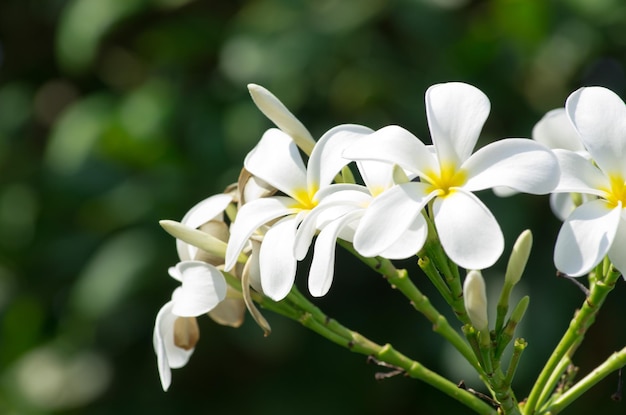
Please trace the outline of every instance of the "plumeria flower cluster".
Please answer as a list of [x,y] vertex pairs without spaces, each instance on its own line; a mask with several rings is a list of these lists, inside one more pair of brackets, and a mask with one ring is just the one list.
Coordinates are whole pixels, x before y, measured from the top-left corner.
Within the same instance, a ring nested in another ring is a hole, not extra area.
[[553,203],[553,207],[559,217],[565,221],[559,233],[555,247],[554,260],[558,269],[569,276],[579,276],[587,274],[607,256],[618,270],[626,273],[626,257],[624,253],[626,246],[626,202],[626,105],[613,91],[600,87],[585,87],[569,95],[564,109],[553,110],[538,125],[536,139],[549,141],[559,161],[562,173],[555,194],[561,196],[561,202]]
[[[535,125],[532,138],[502,138],[476,149],[491,103],[480,89],[462,82],[436,84],[426,91],[425,100],[430,139],[427,143],[400,126],[390,125],[375,130],[362,125],[344,124],[331,128],[317,140],[277,97],[259,85],[248,86],[254,103],[277,127],[268,129],[245,158],[238,182],[222,193],[208,198],[192,208],[180,222],[162,221],[162,226],[176,238],[179,261],[168,273],[181,284],[156,316],[154,343],[163,388],[167,390],[171,381],[170,369],[185,366],[200,336],[195,318],[207,313],[218,323],[236,327],[242,323],[246,308],[267,335],[271,328],[253,303],[281,312],[347,348],[359,343],[360,352],[387,357],[379,346],[332,322],[309,304],[294,286],[298,264],[313,250],[308,276],[308,291],[314,298],[327,294],[333,283],[336,245],[341,244],[386,277],[390,283],[411,299],[414,306],[441,329],[441,334],[466,357],[494,393],[509,396],[500,406],[505,413],[516,413],[517,404],[509,389],[511,377],[495,370],[529,302],[526,296],[507,319],[509,293],[522,275],[530,250],[531,233],[525,231],[511,257],[494,331],[489,331],[486,309],[485,285],[480,270],[491,267],[504,252],[504,236],[494,215],[475,193],[490,188],[502,196],[516,193],[551,194],[551,206],[558,217],[565,221],[556,242],[555,263],[559,271],[575,277],[588,273],[606,257],[620,270],[626,270],[626,263],[619,250],[626,246],[626,108],[615,94],[603,88],[584,88],[569,96],[565,108],[551,111]],[[468,344],[463,344],[445,322],[390,260],[417,257],[422,268],[462,321]],[[482,405],[463,393],[448,392],[476,409]],[[538,407],[550,390],[531,393],[530,402]],[[462,285],[458,266],[468,271]],[[516,353],[521,353],[526,342],[516,342]],[[410,375],[429,381],[421,372]],[[428,264],[434,254],[434,269]],[[445,389],[439,380],[432,384]],[[543,389],[551,386],[540,380]]]

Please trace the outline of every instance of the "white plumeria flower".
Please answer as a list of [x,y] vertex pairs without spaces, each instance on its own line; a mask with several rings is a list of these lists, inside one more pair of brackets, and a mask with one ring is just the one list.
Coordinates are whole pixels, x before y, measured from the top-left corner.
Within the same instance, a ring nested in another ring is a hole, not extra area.
[[[574,128],[568,117],[564,108],[559,108],[547,112],[535,126],[532,131],[532,138],[552,149],[563,149],[576,152],[587,158],[590,158],[577,132]],[[565,193],[552,193],[550,196],[550,205],[553,212],[562,222],[581,202],[585,202],[596,198],[596,196]]]
[[184,366],[193,352],[194,348],[199,336],[195,318],[210,311],[225,298],[227,287],[224,277],[218,269],[211,265],[201,261],[183,261],[170,269],[170,275],[183,284],[174,291],[171,300],[162,307],[157,315],[153,335],[153,344],[157,359],[157,363],[162,386],[166,392],[171,382],[171,368],[179,368]]
[[432,201],[432,209],[429,213],[433,218],[443,249],[454,262],[467,269],[482,269],[493,265],[503,251],[504,241],[500,227],[491,212],[472,192],[502,185],[525,193],[542,194],[550,192],[558,182],[559,170],[555,156],[543,145],[528,139],[505,139],[490,144],[472,154],[480,132],[490,110],[490,101],[479,89],[465,83],[448,83],[431,86],[426,93],[426,110],[435,153],[408,131],[396,126],[385,127],[346,150],[343,155],[354,160],[378,160],[394,163],[419,176],[420,181],[399,184],[377,197],[368,208],[354,237],[354,248],[365,256],[378,256],[394,243],[405,230],[409,228],[424,207]]
[[607,255],[616,267],[623,275],[626,271],[626,214],[624,210],[626,203],[626,105],[613,91],[600,87],[590,87],[577,90],[568,97],[566,104],[567,115],[573,124],[593,162],[576,152],[564,150],[555,150],[561,166],[561,179],[555,192],[571,192],[594,195],[599,198],[588,201],[579,206],[568,216],[559,233],[555,248],[554,259],[557,269],[571,276],[580,276],[588,273]]
[[323,135],[314,148],[306,167],[292,138],[281,130],[273,129],[266,131],[258,144],[247,156],[244,162],[245,169],[285,194],[284,196],[274,196],[250,201],[241,207],[231,228],[231,234],[226,253],[225,269],[230,270],[235,264],[238,256],[253,233],[263,225],[276,220],[264,235],[259,255],[261,284],[264,294],[278,302],[287,295],[294,283],[297,262],[293,252],[296,230],[301,221],[319,202],[317,197],[318,191],[329,185],[337,174],[349,161],[341,157],[342,150],[363,135],[371,133],[370,129],[355,125],[342,125],[333,128]]
[[[354,234],[367,207],[379,195],[393,186],[393,164],[374,161],[361,161],[356,164],[366,186],[355,184],[338,184],[330,186],[320,192],[321,201],[303,221],[298,230],[296,237],[296,258],[301,261],[306,255],[314,234],[320,229],[315,245],[313,257],[309,272],[308,286],[311,294],[317,297],[324,296],[329,290],[333,279],[336,242],[337,238],[352,242]],[[415,254],[422,247],[427,235],[427,227],[423,215],[418,215],[397,241],[384,251],[381,256],[391,259],[402,259]]]

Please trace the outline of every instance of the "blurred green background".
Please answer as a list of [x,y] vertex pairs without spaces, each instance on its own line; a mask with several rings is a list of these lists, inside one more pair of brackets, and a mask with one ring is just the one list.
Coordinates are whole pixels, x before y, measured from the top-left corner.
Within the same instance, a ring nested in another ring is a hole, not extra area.
[[[158,219],[180,219],[192,205],[235,181],[244,156],[270,125],[247,96],[246,83],[255,82],[272,90],[317,136],[338,123],[359,123],[375,128],[398,123],[428,141],[423,95],[430,84],[454,80],[469,82],[486,92],[493,105],[479,145],[506,136],[530,137],[532,126],[546,111],[562,105],[570,92],[583,85],[605,85],[624,97],[626,85],[626,4],[621,0],[395,0],[255,0],[251,1],[153,0],[1,0],[0,5],[0,414],[256,413],[261,414],[433,414],[470,412],[428,386],[400,376],[377,383],[372,375],[381,369],[278,316],[267,315],[275,331],[266,339],[250,318],[237,330],[218,326],[207,318],[200,319],[201,340],[187,367],[174,371],[170,392],[161,391],[151,339],[155,315],[176,285],[166,272],[177,260],[173,239],[159,228]],[[507,255],[518,232],[531,227],[536,241],[531,264],[516,295],[531,294],[531,306],[521,333],[530,341],[515,386],[522,398],[583,297],[574,284],[555,278],[551,251],[560,224],[550,213],[546,197],[520,195],[501,200],[488,193],[480,194],[499,220],[507,238]],[[351,257],[342,257],[331,294],[317,301],[329,314],[378,342],[390,342],[428,366],[480,390],[479,384],[399,294]],[[626,344],[624,286],[621,282],[608,301],[577,359],[583,373]],[[609,399],[617,386],[617,374],[604,380],[568,414],[624,413],[626,407]],[[506,259],[484,273],[495,298]],[[426,293],[433,292],[416,270],[415,280]]]

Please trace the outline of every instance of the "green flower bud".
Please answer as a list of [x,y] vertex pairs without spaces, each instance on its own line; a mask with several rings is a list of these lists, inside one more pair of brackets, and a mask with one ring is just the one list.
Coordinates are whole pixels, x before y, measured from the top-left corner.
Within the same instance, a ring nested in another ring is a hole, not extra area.
[[518,283],[525,268],[527,263],[532,245],[532,234],[530,230],[525,230],[520,234],[515,243],[510,256],[505,276],[505,284],[512,286]]

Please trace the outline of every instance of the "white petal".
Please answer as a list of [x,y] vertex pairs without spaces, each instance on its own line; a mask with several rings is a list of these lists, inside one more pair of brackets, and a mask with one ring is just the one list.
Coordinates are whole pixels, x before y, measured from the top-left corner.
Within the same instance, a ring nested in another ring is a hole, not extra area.
[[393,186],[393,164],[375,161],[364,160],[357,162],[357,165],[364,182],[371,194],[375,196],[387,189]]
[[[222,219],[223,212],[232,200],[232,196],[225,194],[217,194],[207,198],[193,206],[184,216],[181,223],[192,228],[197,228],[206,223],[214,219]],[[198,248],[193,247],[179,239],[176,239],[176,245],[179,258],[182,261],[193,259]]]
[[342,156],[344,149],[350,146],[363,137],[372,133],[374,131],[364,126],[347,124],[337,126],[326,132],[320,139],[316,145],[307,164],[307,178],[308,188],[314,188],[318,189],[328,185],[332,182],[334,178],[349,161]]
[[412,172],[419,173],[426,171],[439,171],[439,167],[435,158],[425,145],[416,137],[408,131],[401,127],[392,125],[380,129],[370,135],[363,138],[353,145],[345,150],[343,154],[346,158],[353,160],[369,160],[386,162],[398,165]]
[[606,189],[610,188],[610,183],[606,176],[588,159],[580,154],[566,150],[557,150],[553,150],[559,162],[561,173],[559,183],[554,191],[559,193],[566,192],[573,193],[594,194],[600,196],[605,196],[606,192],[598,189]]
[[550,196],[550,206],[552,211],[559,220],[564,221],[572,213],[576,206],[572,197],[572,194],[568,193],[552,193]]
[[255,200],[244,205],[238,211],[237,216],[230,230],[231,234],[226,251],[225,260],[225,270],[228,271],[234,267],[240,254],[251,235],[262,225],[269,221],[296,211],[292,206],[294,205],[294,200],[287,197],[276,196]]
[[221,219],[221,215],[228,205],[232,200],[232,196],[227,194],[216,194],[205,199],[193,206],[185,215],[181,221],[181,223],[192,228],[197,228],[205,223],[215,219]]
[[314,253],[309,273],[308,287],[312,296],[317,297],[324,296],[329,290],[333,280],[335,256],[336,242],[338,235],[343,227],[356,219],[362,214],[359,210],[348,214],[332,222],[321,231],[315,243]]
[[551,151],[541,144],[529,139],[504,139],[487,145],[476,152],[462,165],[463,169],[467,170],[469,178],[464,188],[470,191],[480,190],[497,186],[505,186],[523,192],[534,194],[544,194],[553,190],[558,183],[560,171],[556,157]]
[[483,269],[489,267],[495,263],[502,253],[504,248],[504,239],[500,228],[495,218],[486,206],[473,194],[458,190],[443,198],[437,198],[433,204],[434,218],[435,223],[443,249],[453,262],[466,269]]
[[354,237],[354,248],[362,255],[366,257],[373,257],[379,255],[394,244],[412,225],[423,208],[434,195],[434,193],[427,194],[428,185],[421,183],[410,182],[405,184],[395,186],[375,198],[367,208],[363,217],[360,222]]
[[159,311],[156,318],[153,334],[153,345],[157,359],[157,365],[162,386],[164,391],[167,391],[171,383],[171,373],[170,368],[178,368],[184,366],[193,352],[193,348],[187,351],[174,345],[174,323],[178,317],[171,312],[174,303],[170,301],[163,306]]
[[428,229],[423,214],[419,214],[406,231],[389,247],[381,252],[380,256],[390,259],[404,259],[415,255],[423,246],[426,240]]
[[241,171],[238,183],[238,189],[240,193],[240,204],[244,204],[257,199],[270,196],[276,192],[276,189],[263,180],[258,177],[253,175],[244,168]]
[[335,184],[325,188],[318,192],[316,196],[321,197],[320,203],[306,216],[298,228],[295,243],[294,254],[297,260],[302,260],[306,255],[311,244],[312,240],[320,226],[334,220],[350,211],[361,210],[368,204],[371,198],[366,188],[360,185],[352,184]]
[[297,191],[301,191],[306,189],[306,170],[300,154],[298,148],[289,136],[280,130],[276,129],[269,129],[264,134],[258,144],[249,152],[244,161],[244,166],[249,172],[267,182],[272,186],[293,197],[295,197]]
[[619,224],[621,207],[611,209],[606,201],[596,200],[584,204],[575,209],[562,226],[557,238],[554,255],[554,261],[557,269],[571,276],[580,276],[586,274],[604,258],[612,244]]
[[559,108],[550,111],[544,115],[540,121],[535,125],[532,131],[532,138],[552,149],[563,149],[573,151],[585,151],[583,144],[577,132],[570,121],[564,108]]
[[433,142],[436,148],[440,163],[452,163],[456,166],[461,165],[471,154],[477,142],[482,127],[490,112],[490,102],[486,95],[476,87],[463,83],[451,82],[432,86],[427,90],[425,99],[428,122]]
[[182,317],[194,317],[206,313],[212,309],[221,301],[225,298],[226,294],[227,285],[223,275],[218,269],[213,266],[201,261],[185,261],[177,264],[177,267],[183,277],[182,288],[179,295],[175,298],[172,313]]
[[286,297],[294,284],[297,261],[293,254],[294,248],[296,229],[301,220],[301,215],[291,215],[274,224],[267,232],[264,237],[261,247],[260,254],[260,265],[261,285],[264,293],[269,297],[275,301],[279,301]]
[[280,129],[292,137],[294,141],[306,154],[310,154],[315,145],[314,139],[306,128],[286,107],[282,102],[269,91],[261,86],[254,84],[248,84],[248,89],[254,102],[261,112],[275,124]]
[[246,263],[244,268],[244,272],[248,272],[249,277],[248,278],[251,287],[259,293],[264,293],[261,285],[260,256],[261,242],[252,238],[250,241],[251,248],[251,252]]
[[566,102],[566,110],[587,149],[598,166],[606,173],[621,173],[622,177],[626,177],[626,114],[626,105],[614,92],[602,87],[581,88],[570,95]]
[[614,240],[609,250],[608,255],[611,261],[620,273],[626,278],[626,254],[625,256],[626,248],[626,218],[622,209],[622,213]]

